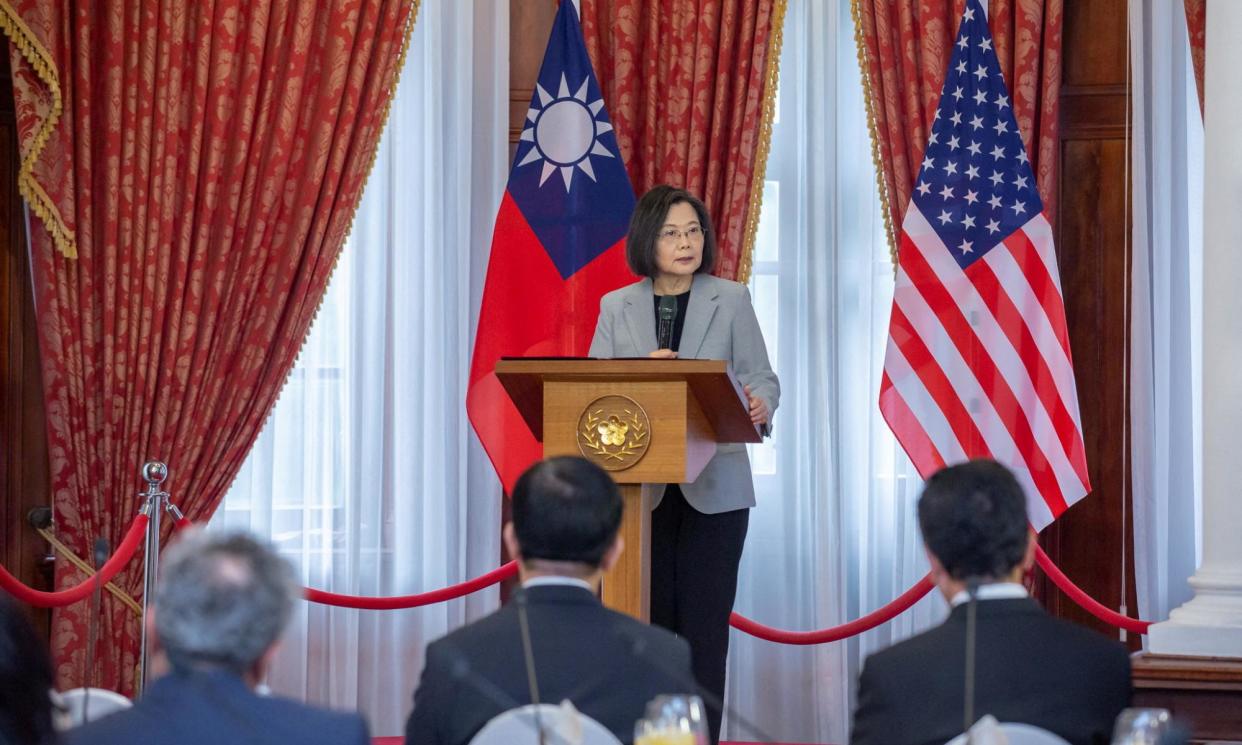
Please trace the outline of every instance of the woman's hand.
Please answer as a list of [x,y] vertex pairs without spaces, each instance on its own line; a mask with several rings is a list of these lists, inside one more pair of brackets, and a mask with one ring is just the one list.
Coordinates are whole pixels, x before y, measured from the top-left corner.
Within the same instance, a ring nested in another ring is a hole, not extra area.
[[649,358],[666,359],[674,359],[678,357],[677,352],[670,349],[658,349],[649,354]]
[[744,392],[748,399],[750,417],[754,425],[761,426],[768,423],[770,413],[767,404],[762,398],[752,395],[750,385],[744,386]]

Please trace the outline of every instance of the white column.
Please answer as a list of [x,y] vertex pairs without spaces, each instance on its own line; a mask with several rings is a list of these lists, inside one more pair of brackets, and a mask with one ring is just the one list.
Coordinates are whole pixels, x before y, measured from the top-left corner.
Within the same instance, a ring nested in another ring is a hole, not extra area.
[[1149,651],[1160,654],[1242,658],[1242,404],[1242,251],[1242,136],[1242,89],[1237,72],[1242,69],[1242,3],[1235,0],[1208,0],[1205,78],[1205,148],[1203,322],[1203,560],[1190,582],[1196,594],[1192,600],[1172,612],[1169,621],[1153,625],[1149,634]]

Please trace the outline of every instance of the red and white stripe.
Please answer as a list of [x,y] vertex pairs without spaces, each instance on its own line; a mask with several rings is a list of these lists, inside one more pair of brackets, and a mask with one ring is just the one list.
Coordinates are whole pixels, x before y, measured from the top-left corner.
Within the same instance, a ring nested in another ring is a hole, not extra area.
[[1012,468],[1027,493],[1030,520],[1040,530],[1090,490],[1070,349],[1050,225],[1041,213],[963,270],[912,200],[902,228],[900,258],[880,399],[882,414],[924,477],[943,466],[975,457],[991,457]]

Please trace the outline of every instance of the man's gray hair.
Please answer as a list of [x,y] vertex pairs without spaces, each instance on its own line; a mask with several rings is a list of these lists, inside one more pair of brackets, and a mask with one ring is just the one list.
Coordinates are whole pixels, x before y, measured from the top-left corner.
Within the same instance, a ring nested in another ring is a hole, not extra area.
[[155,629],[172,665],[179,668],[210,666],[226,668],[240,673],[250,669],[277,640],[289,621],[299,590],[293,567],[270,547],[246,532],[210,533],[198,530],[185,534],[164,553],[155,601]]

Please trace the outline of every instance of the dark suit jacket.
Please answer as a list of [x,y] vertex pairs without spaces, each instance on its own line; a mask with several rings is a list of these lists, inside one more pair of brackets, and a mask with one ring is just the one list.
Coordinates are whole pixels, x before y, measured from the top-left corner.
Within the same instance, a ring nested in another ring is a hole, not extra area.
[[[1077,745],[1109,742],[1115,716],[1129,704],[1131,693],[1130,661],[1125,647],[1092,631],[1047,615],[1033,599],[989,599],[978,602],[977,621],[975,720],[989,713],[1002,722],[1017,722],[1042,727]],[[963,732],[966,605],[956,606],[944,624],[869,657],[861,676],[851,741],[854,745],[907,745],[944,743]]]
[[258,696],[236,675],[223,671],[197,671],[187,673],[175,672],[153,681],[134,707],[69,731],[67,745],[218,745],[222,743],[241,745],[370,745],[368,727],[358,714],[332,712],[283,698]]
[[[538,586],[519,591],[525,598],[541,703],[556,704],[568,698],[579,711],[597,720],[624,742],[632,741],[635,721],[642,717],[647,701],[660,694],[689,692],[693,685],[688,644],[668,631],[647,625],[604,607],[590,591],[572,586]],[[435,642],[428,646],[425,667],[414,697],[414,709],[406,725],[406,745],[460,745],[469,741],[490,719],[505,710],[530,703],[517,608],[517,596],[500,610]]]

